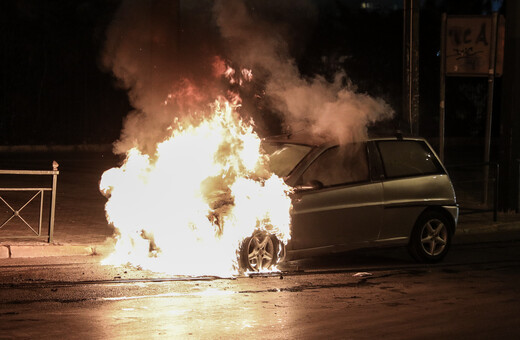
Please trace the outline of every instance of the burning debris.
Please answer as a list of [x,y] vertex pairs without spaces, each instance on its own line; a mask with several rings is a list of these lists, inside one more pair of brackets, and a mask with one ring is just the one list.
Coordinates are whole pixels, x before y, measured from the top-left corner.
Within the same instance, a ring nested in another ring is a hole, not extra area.
[[[108,32],[103,62],[128,90],[130,101],[135,109],[126,119],[120,140],[115,143],[115,152],[127,155],[121,167],[108,170],[102,176],[100,189],[107,198],[106,209],[107,220],[117,228],[116,250],[105,262],[115,264],[129,263],[147,269],[175,274],[204,275],[231,275],[238,271],[237,253],[244,239],[254,248],[263,253],[264,248],[290,239],[290,188],[269,170],[267,157],[262,151],[260,138],[254,130],[255,122],[262,122],[262,112],[249,112],[241,106],[244,87],[249,86],[248,94],[272,106],[270,111],[284,113],[280,120],[287,131],[304,130],[317,141],[326,137],[343,142],[363,138],[368,123],[390,116],[392,111],[383,101],[355,92],[341,72],[332,83],[318,76],[313,79],[303,79],[290,57],[283,39],[257,17],[252,17],[242,0],[216,2],[213,13],[220,35],[216,35],[214,29],[201,34],[204,25],[180,19],[180,10],[194,14],[194,5],[166,1],[142,2],[124,1]],[[261,75],[254,86],[255,73],[257,69]],[[249,65],[242,68],[230,67],[232,59],[234,65]],[[266,234],[277,236],[274,244]]]

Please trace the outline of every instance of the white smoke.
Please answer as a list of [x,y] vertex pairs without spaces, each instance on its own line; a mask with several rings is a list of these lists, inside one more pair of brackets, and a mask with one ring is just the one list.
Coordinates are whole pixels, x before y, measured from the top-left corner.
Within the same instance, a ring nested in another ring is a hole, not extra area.
[[[202,109],[219,95],[225,95],[226,91],[221,78],[215,76],[213,65],[216,56],[233,63],[253,70],[253,76],[260,80],[261,88],[249,95],[261,96],[272,112],[280,113],[284,131],[302,132],[318,141],[326,139],[342,142],[363,139],[367,133],[367,125],[392,116],[393,111],[384,101],[356,91],[355,85],[350,84],[344,71],[339,71],[332,82],[319,75],[309,78],[303,77],[290,54],[288,40],[305,40],[303,27],[311,29],[312,25],[303,26],[316,16],[316,9],[307,1],[274,2],[252,1],[246,4],[241,0],[185,2],[161,0],[149,1],[128,0],[122,2],[107,32],[107,40],[103,56],[103,65],[113,73],[123,87],[127,89],[131,104],[135,110],[126,117],[120,139],[115,145],[115,152],[122,153],[137,145],[146,153],[152,153],[156,144],[169,136],[168,128],[177,117],[189,116],[195,111]],[[246,116],[252,116],[260,127],[263,116],[250,112],[242,112]],[[293,18],[302,17],[295,28],[294,22],[279,20],[291,18],[285,13],[293,13]]]
[[[364,139],[367,135],[367,126],[379,120],[390,118],[394,111],[381,99],[374,98],[366,94],[356,92],[356,88],[348,80],[344,71],[339,71],[332,83],[318,75],[309,79],[303,77],[289,54],[287,43],[280,34],[281,30],[271,22],[267,23],[257,17],[253,17],[243,1],[239,0],[218,1],[215,7],[217,22],[223,37],[238,48],[232,50],[234,60],[257,69],[263,69],[268,75],[265,91],[266,96],[270,98],[276,110],[282,113],[286,130],[293,132],[301,132],[317,141],[332,140],[341,143]],[[313,10],[304,2],[299,2],[299,9]]]

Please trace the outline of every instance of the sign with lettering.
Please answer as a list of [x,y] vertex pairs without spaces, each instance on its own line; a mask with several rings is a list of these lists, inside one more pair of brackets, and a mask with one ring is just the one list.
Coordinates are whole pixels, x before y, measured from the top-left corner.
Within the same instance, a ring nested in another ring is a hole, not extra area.
[[[490,58],[492,51],[491,45],[493,41],[491,37],[492,33],[492,18],[489,16],[473,16],[461,17],[456,16],[447,18],[446,29],[446,75],[474,76],[487,76],[490,72]],[[500,20],[497,48],[496,56],[497,54],[495,75],[501,75],[502,63],[503,50],[500,50],[503,45],[503,20]]]

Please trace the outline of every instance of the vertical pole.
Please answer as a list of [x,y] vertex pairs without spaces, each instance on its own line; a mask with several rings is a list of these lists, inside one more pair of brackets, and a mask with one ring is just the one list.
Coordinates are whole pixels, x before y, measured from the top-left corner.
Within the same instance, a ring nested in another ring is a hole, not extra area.
[[411,129],[412,135],[416,136],[419,135],[419,104],[420,100],[419,81],[420,77],[419,70],[419,25],[420,7],[419,0],[411,0],[410,17],[410,32],[411,30],[410,37],[410,67],[411,71],[410,78],[410,109]]
[[495,77],[496,55],[497,29],[498,19],[498,15],[495,11],[492,15],[492,21],[490,43],[490,56],[489,60],[488,83],[487,110],[486,121],[485,140],[484,161],[485,165],[484,174],[484,186],[483,203],[487,205],[489,178],[489,167],[491,143],[492,123],[493,103],[494,81]]
[[495,75],[496,53],[497,31],[498,15],[495,11],[492,16],[492,22],[490,42],[490,56],[489,60],[488,83],[487,112],[486,119],[484,162],[489,162],[490,158],[491,135],[492,125],[493,100],[494,84]]
[[419,125],[419,22],[420,8],[418,0],[403,0],[403,84],[402,107],[403,110],[402,117],[409,125],[409,133],[412,135],[418,135]]
[[54,170],[52,187],[51,200],[50,212],[49,227],[49,232],[48,243],[51,243],[53,238],[54,225],[55,221],[55,209],[56,199],[57,181],[57,177],[59,173],[58,169],[58,165],[59,166],[57,162],[53,162],[53,172]]
[[40,197],[41,195],[40,202],[39,220],[38,227],[38,236],[41,236],[42,223],[43,215],[44,197],[44,190],[40,190]]
[[445,134],[445,93],[446,71],[446,31],[447,17],[446,13],[443,12],[441,22],[441,35],[440,40],[441,44],[440,49],[440,86],[439,119],[439,156],[442,162],[444,162],[444,156]]
[[516,213],[520,213],[520,159],[517,159],[517,170],[518,168],[517,177],[518,184],[517,193],[517,202]]
[[497,221],[498,213],[498,199],[499,191],[500,171],[500,166],[497,162],[496,165],[495,183],[494,188],[494,199],[493,204],[494,202],[493,209],[493,221],[495,222]]
[[410,35],[411,37],[410,23],[412,22],[410,18],[411,11],[409,9],[411,4],[411,0],[403,0],[403,73],[402,104],[402,119],[408,123],[408,127],[410,134],[412,129],[411,114],[411,102],[410,91],[411,87],[410,80],[410,75],[411,71],[410,66],[410,61],[411,57],[410,50]]

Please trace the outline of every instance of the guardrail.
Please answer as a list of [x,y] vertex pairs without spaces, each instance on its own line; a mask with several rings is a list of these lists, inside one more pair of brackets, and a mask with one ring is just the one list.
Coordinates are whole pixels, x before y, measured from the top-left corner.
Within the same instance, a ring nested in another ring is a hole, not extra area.
[[489,163],[465,164],[446,166],[455,190],[461,214],[466,214],[493,211],[493,221],[497,221],[498,211],[499,183],[500,168],[498,163]]
[[[31,176],[52,176],[52,187],[0,187],[0,201],[4,203],[9,209],[11,214],[0,226],[0,231],[12,221],[17,219],[22,221],[22,224],[29,228],[33,233],[29,235],[8,235],[4,238],[47,238],[47,242],[52,242],[54,229],[55,217],[56,194],[58,170],[58,163],[53,162],[53,170],[0,170],[0,175]],[[25,208],[34,200],[38,197],[40,196],[38,227],[34,227],[22,216],[21,212]],[[13,208],[13,204],[9,204],[8,200],[5,195],[6,192],[36,192],[19,209]],[[42,235],[42,225],[44,202],[44,192],[51,192],[48,232],[47,235]],[[2,236],[0,232],[0,237]]]

